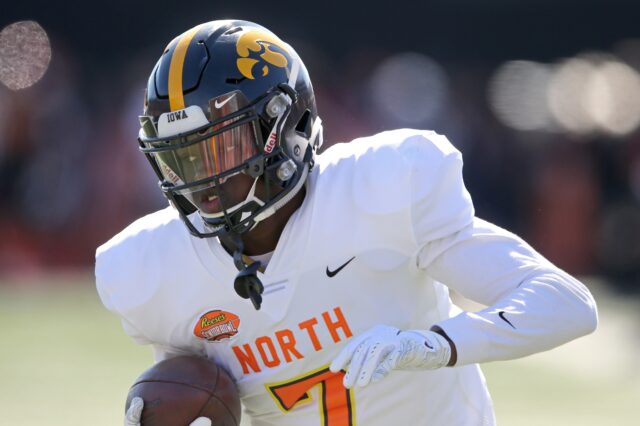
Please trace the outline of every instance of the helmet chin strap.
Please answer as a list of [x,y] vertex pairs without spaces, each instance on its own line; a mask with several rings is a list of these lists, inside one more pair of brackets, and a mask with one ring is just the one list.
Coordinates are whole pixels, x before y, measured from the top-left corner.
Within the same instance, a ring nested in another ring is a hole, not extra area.
[[[264,287],[257,275],[262,263],[257,261],[247,265],[243,258],[244,245],[239,234],[227,228],[218,236],[231,252],[236,267],[239,271],[234,280],[234,289],[239,296],[245,299],[250,299],[255,309],[259,310],[261,306]],[[250,230],[255,228],[258,223],[270,217],[295,197],[306,183],[310,168],[310,164],[305,162],[299,178],[292,189],[265,210],[257,214],[253,220],[253,224]],[[254,202],[262,208],[266,203],[255,196],[255,192],[259,176],[254,178],[254,180],[250,190],[244,200],[230,208],[225,215],[225,212],[210,214],[199,212],[206,224],[206,219],[219,219],[223,217],[232,215],[248,203]],[[321,122],[318,118],[314,124],[310,140],[313,144],[319,138],[321,144]],[[289,81],[290,87],[295,87],[295,83],[299,69],[299,64],[296,60],[293,65]],[[286,119],[289,110],[288,108],[279,114],[273,127],[272,132],[278,133],[278,126],[282,118]],[[212,227],[216,225],[207,224]]]
[[[239,272],[234,279],[234,289],[239,296],[246,299],[250,299],[255,309],[259,310],[261,306],[264,287],[257,275],[258,270],[262,267],[260,260],[247,265],[243,258],[244,245],[240,235],[236,232],[227,229],[220,234],[220,239],[232,254],[235,265]],[[290,201],[300,190],[305,183],[308,175],[309,165],[305,164],[302,175],[292,190],[270,208],[256,216],[252,229],[261,221],[271,216],[280,208]],[[265,204],[255,196],[256,178],[248,195],[244,202],[237,204],[234,208],[240,207],[247,202],[252,201],[259,202],[261,206]],[[209,224],[205,221],[206,226],[214,226]],[[220,213],[214,217],[222,217]],[[202,217],[207,217],[203,213]]]
[[232,253],[234,263],[239,272],[234,279],[234,289],[239,296],[245,299],[250,299],[255,309],[259,310],[261,306],[264,287],[257,275],[257,272],[261,266],[261,261],[256,261],[248,265],[244,263],[243,256],[244,246],[241,238],[238,233],[231,231],[221,233],[220,238]]

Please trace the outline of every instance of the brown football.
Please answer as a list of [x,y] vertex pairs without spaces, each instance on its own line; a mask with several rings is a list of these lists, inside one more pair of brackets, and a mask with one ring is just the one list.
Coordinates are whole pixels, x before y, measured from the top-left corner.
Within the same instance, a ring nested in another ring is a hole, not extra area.
[[234,382],[227,372],[213,362],[205,358],[192,356],[180,356],[159,362],[141,374],[130,388],[126,403],[126,410],[135,396],[141,397],[144,402],[141,422],[141,426],[187,426],[198,417],[209,417],[215,426],[236,426],[240,425],[241,407],[239,396]]

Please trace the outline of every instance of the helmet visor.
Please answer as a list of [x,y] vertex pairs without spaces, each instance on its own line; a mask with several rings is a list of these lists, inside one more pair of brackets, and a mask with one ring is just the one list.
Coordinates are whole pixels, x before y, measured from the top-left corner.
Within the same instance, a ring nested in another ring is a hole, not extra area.
[[[158,138],[144,144],[149,148],[148,152],[156,159],[165,181],[174,185],[177,193],[184,195],[215,185],[215,176],[222,183],[230,176],[240,171],[239,167],[258,153],[256,121],[252,120],[250,112],[237,114],[246,104],[246,98],[238,91],[210,100],[211,120],[214,125],[201,127],[190,133],[183,133],[173,138]],[[188,185],[202,181],[201,185]],[[224,118],[231,115],[229,119]]]
[[253,123],[245,123],[227,130],[184,147],[154,153],[164,178],[176,186],[193,183],[222,174],[236,168],[257,154],[255,130]]

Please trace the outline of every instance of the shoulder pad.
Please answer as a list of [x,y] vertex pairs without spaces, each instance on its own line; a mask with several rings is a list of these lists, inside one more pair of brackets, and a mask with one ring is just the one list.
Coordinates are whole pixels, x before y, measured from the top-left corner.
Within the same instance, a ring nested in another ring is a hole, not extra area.
[[153,295],[156,291],[154,284],[160,281],[153,278],[156,271],[147,267],[150,259],[155,257],[165,249],[169,256],[172,251],[182,250],[189,236],[177,212],[172,206],[138,219],[96,250],[96,283],[98,292],[103,302],[108,309],[122,313],[142,303]]

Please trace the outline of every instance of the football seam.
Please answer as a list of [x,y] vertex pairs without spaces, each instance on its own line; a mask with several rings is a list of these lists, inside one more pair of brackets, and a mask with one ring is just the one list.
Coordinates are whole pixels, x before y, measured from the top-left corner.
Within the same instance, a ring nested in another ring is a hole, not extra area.
[[[229,414],[234,420],[236,426],[239,425],[238,420],[235,416],[234,414],[224,402],[224,401],[219,398],[215,395],[214,394],[210,396],[210,397],[203,405],[200,410],[198,414],[199,417],[201,415],[200,414],[213,398],[217,399],[220,403],[227,411]],[[216,419],[211,419],[214,420]]]
[[214,391],[212,391],[208,388],[201,386],[177,381],[167,380],[159,380],[156,379],[152,380],[143,380],[135,383],[131,388],[132,388],[140,384],[147,383],[157,383],[174,384],[181,385],[195,389],[201,390],[205,392],[211,396],[215,396],[214,392],[217,386],[217,379],[214,387]]
[[[209,399],[202,406],[198,412],[198,415],[200,415],[204,409],[211,401],[212,397],[218,400],[218,401],[224,408],[231,417],[236,425],[237,426],[239,424],[238,420],[229,407],[225,404],[223,400],[217,397],[215,393],[209,393]],[[220,380],[220,366],[217,371],[216,380],[215,384],[213,386],[213,390],[218,389],[218,383]]]
[[223,400],[216,396],[215,391],[217,388],[220,376],[220,373],[218,369],[215,382],[213,387],[213,391],[208,388],[197,385],[189,384],[182,382],[175,381],[171,380],[142,380],[137,382],[133,384],[131,388],[144,383],[155,383],[176,384],[203,391],[209,395],[209,399],[203,404],[198,413],[200,414],[204,408],[208,405],[212,398],[217,399],[220,403],[227,411],[234,420],[236,425],[239,425],[238,420],[232,411]]

